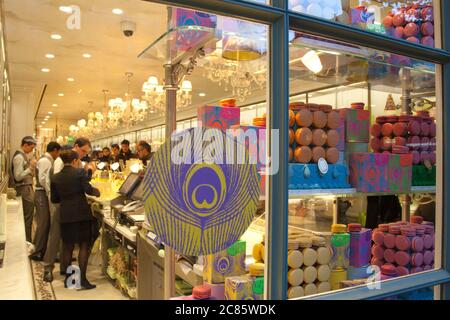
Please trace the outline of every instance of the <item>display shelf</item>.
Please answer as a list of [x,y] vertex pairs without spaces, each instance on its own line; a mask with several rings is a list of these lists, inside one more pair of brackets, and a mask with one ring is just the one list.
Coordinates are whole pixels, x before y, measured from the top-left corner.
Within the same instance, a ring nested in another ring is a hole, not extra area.
[[357,192],[355,188],[343,189],[319,189],[297,190],[289,190],[289,199],[298,199],[305,198],[313,196],[323,196],[346,197],[369,196],[379,196],[397,194],[403,194],[426,193],[436,193],[436,186],[415,186],[417,187],[412,187],[410,192],[379,192],[371,193]]
[[172,28],[170,29],[159,37],[138,55],[139,58],[154,59],[154,60],[163,61],[175,64],[190,56],[197,50],[209,45],[214,46],[215,43],[221,39],[222,35],[221,31],[217,29],[199,26],[182,26],[184,27]]
[[359,60],[363,59],[368,62],[387,65],[387,66],[407,68],[418,72],[422,72],[431,74],[435,74],[435,65],[432,63],[404,57],[396,54],[355,45],[308,35],[302,34],[291,42],[291,46],[300,50],[308,49],[310,48],[320,53],[338,56],[343,55],[349,57],[353,57]]

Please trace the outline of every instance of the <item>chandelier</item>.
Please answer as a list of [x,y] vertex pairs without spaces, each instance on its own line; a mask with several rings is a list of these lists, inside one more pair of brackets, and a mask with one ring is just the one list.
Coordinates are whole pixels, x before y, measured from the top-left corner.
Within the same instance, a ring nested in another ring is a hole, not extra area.
[[[143,99],[149,103],[150,107],[150,112],[153,113],[158,110],[164,113],[165,111],[165,104],[166,98],[164,86],[159,84],[158,78],[155,76],[150,76],[147,81],[143,83],[142,90],[144,93]],[[192,91],[193,89],[191,81],[187,80],[183,80],[181,86],[177,92],[177,109],[178,111],[181,107],[185,107],[192,104]]]
[[148,108],[148,104],[147,101],[142,101],[136,98],[131,98],[130,90],[131,78],[134,74],[127,71],[126,75],[127,79],[127,92],[125,95],[125,99],[120,98],[120,97],[109,100],[108,105],[109,109],[107,113],[107,120],[106,127],[109,129],[113,129],[118,127],[122,125],[129,127],[135,125],[137,122],[144,121],[146,116],[146,112]]
[[203,76],[213,82],[223,87],[225,92],[231,92],[231,96],[236,97],[239,101],[243,101],[252,94],[253,90],[264,89],[267,83],[266,68],[267,59],[264,57],[254,60],[246,61],[232,60],[224,58],[220,50],[216,50],[214,53],[199,61],[199,66],[201,66],[203,71]]

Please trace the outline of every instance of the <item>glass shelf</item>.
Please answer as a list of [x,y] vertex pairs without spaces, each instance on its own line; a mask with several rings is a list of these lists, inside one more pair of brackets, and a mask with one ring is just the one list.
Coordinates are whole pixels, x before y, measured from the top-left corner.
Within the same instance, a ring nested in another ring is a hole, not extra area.
[[397,193],[383,192],[370,193],[358,192],[354,188],[344,189],[320,189],[298,190],[289,190],[289,200],[299,199],[317,196],[320,197],[347,197],[370,196],[379,196],[397,194],[404,194],[427,193],[436,193],[436,186],[418,186],[416,187],[412,187],[410,192],[401,192]]
[[222,33],[219,29],[197,26],[185,26],[181,27],[170,29],[152,43],[138,55],[138,58],[154,59],[166,63],[170,63],[174,64],[183,60],[183,58],[192,54],[197,50],[203,47],[206,48],[210,47],[213,51],[216,42],[222,38]]
[[331,40],[303,34],[298,34],[298,37],[291,42],[291,46],[301,52],[302,50],[309,49],[315,50],[320,54],[326,55],[343,56],[348,59],[355,58],[355,61],[362,60],[375,64],[382,64],[393,67],[400,67],[410,69],[419,72],[423,72],[431,74],[435,74],[435,65],[432,63],[409,58],[392,53],[377,50]]

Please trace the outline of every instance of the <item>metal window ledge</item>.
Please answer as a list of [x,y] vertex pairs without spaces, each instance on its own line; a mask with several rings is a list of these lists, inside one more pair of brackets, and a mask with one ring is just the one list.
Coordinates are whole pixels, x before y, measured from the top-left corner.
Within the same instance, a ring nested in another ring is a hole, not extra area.
[[445,283],[450,281],[450,273],[442,269],[440,270],[435,270],[393,279],[380,282],[380,289],[369,289],[366,285],[341,290],[331,293],[327,293],[303,298],[295,300],[372,300],[385,298],[408,292]]

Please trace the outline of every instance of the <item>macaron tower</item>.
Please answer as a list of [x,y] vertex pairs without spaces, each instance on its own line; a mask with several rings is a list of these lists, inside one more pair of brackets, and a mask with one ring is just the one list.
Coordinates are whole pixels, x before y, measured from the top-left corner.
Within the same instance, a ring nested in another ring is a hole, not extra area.
[[410,216],[410,222],[400,221],[395,223],[385,224],[381,224],[373,231],[372,238],[373,243],[371,252],[372,256],[371,264],[376,266],[381,269],[382,280],[433,269],[434,267],[434,227],[432,223],[424,222],[422,216]]
[[290,234],[289,239],[288,264],[289,268],[287,277],[288,281],[288,298],[291,299],[314,294],[326,292],[331,290],[330,279],[331,270],[329,265],[331,257],[331,251],[325,238],[320,236],[315,236],[309,233],[303,233],[301,234]]
[[413,158],[413,165],[423,164],[428,160],[432,166],[436,163],[436,124],[434,118],[430,117],[428,112],[419,112],[414,116],[405,115],[397,116],[393,115],[389,116],[380,116],[376,118],[376,122],[372,125],[370,130],[371,136],[370,146],[374,153],[408,154],[412,154]]
[[295,102],[290,104],[289,116],[290,136],[290,149],[289,154],[293,154],[290,158],[290,162],[307,164],[308,163],[317,163],[320,158],[326,159],[329,164],[336,164],[339,160],[339,150],[336,148],[341,140],[337,130],[341,122],[339,113],[333,110],[330,105],[315,104],[311,103]]

